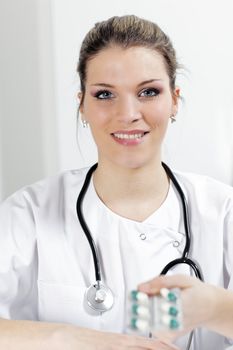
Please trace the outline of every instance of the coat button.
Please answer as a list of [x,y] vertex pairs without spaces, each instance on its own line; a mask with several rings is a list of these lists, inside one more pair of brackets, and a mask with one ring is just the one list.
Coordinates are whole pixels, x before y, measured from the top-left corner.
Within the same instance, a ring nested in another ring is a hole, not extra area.
[[145,233],[141,233],[139,236],[141,240],[145,240],[146,238],[146,234]]
[[180,242],[176,240],[174,241],[173,242],[173,247],[179,247],[180,243]]

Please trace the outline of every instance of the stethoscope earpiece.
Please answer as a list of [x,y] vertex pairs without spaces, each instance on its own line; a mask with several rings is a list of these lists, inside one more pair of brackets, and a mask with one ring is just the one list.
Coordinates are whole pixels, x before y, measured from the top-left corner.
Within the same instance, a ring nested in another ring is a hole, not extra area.
[[105,312],[111,309],[114,303],[114,297],[112,292],[110,288],[97,281],[96,284],[94,284],[87,288],[85,297],[87,301],[87,304],[91,309],[102,312]]

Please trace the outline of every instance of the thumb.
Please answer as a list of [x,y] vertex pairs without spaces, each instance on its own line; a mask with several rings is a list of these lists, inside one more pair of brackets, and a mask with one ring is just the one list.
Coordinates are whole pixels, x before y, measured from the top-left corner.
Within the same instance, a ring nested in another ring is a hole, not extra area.
[[163,275],[159,276],[151,280],[141,284],[138,286],[138,290],[147,294],[158,294],[161,288],[179,288],[184,289],[192,286],[201,282],[195,277],[190,276],[186,275],[179,274],[170,276]]

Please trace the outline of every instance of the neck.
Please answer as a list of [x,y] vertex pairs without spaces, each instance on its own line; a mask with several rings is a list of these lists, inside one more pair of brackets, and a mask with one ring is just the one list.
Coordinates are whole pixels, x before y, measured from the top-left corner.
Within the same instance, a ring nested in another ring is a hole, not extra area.
[[[143,220],[159,207],[165,199],[169,188],[169,182],[166,173],[163,168],[160,159],[151,164],[138,168],[124,168],[112,163],[103,162],[104,164],[100,162],[94,174],[93,181],[97,193],[103,202],[111,209],[119,214],[129,218],[133,218],[139,221]],[[121,213],[129,213],[126,215]]]

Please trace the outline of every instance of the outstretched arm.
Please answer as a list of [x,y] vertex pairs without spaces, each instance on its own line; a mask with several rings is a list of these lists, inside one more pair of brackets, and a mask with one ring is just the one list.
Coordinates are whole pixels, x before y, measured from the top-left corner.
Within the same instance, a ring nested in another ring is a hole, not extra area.
[[107,350],[111,349],[120,350],[140,350],[178,350],[177,347],[158,340],[128,335],[102,332],[89,329],[75,327],[70,325],[28,321],[13,321],[0,319],[0,349],[15,350],[94,350],[98,349]]

